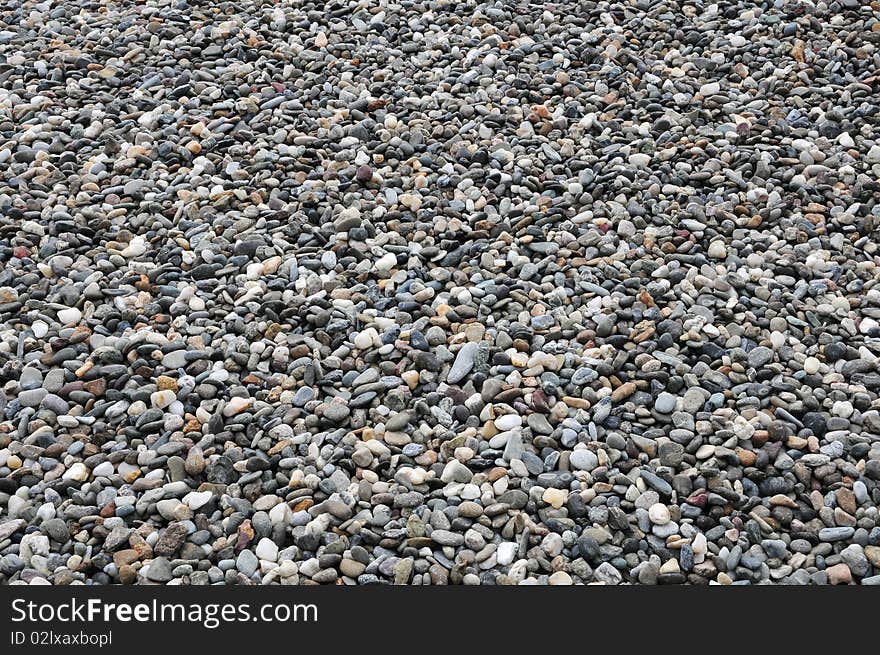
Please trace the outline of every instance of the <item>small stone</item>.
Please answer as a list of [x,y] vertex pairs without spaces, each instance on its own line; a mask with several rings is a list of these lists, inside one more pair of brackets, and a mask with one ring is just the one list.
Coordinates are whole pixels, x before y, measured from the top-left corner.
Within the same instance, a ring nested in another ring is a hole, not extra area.
[[656,525],[667,525],[671,520],[670,514],[667,506],[661,503],[656,503],[649,508],[649,517],[652,523]]
[[176,400],[176,396],[174,392],[170,390],[161,390],[151,394],[151,404],[155,407],[162,409],[166,408]]
[[842,541],[851,538],[855,531],[853,527],[832,527],[830,528],[823,528],[820,530],[818,535],[820,540],[824,542],[833,542]]
[[479,349],[479,343],[468,342],[461,347],[447,376],[447,382],[450,384],[455,384],[461,381],[471,370],[474,366],[476,355]]
[[641,153],[635,153],[630,155],[628,160],[631,165],[636,168],[644,168],[648,166],[651,160],[651,156],[647,154]]
[[496,553],[497,557],[497,561],[500,566],[508,566],[514,561],[518,548],[517,544],[510,542],[504,542],[498,545]]
[[500,431],[508,431],[520,427],[522,424],[522,420],[520,416],[513,414],[507,414],[495,418],[494,423],[496,429]]
[[146,579],[156,582],[169,582],[173,577],[171,567],[167,558],[163,557],[157,557],[150,562],[146,570]]
[[674,410],[677,402],[677,397],[667,392],[661,392],[658,396],[654,404],[654,409],[661,414],[669,414]]
[[846,584],[852,584],[852,574],[849,567],[844,563],[840,563],[826,569],[826,576],[827,574],[829,584],[833,585]]
[[354,339],[354,343],[357,348],[361,350],[365,350],[372,347],[378,340],[378,334],[373,328],[369,328],[359,333],[358,333]]
[[550,505],[555,509],[561,508],[565,503],[568,497],[568,493],[564,490],[553,488],[547,488],[542,495],[542,500],[546,503]]
[[803,367],[804,372],[810,375],[816,374],[819,370],[820,366],[820,363],[818,359],[814,357],[807,357],[804,362]]
[[569,457],[569,464],[576,470],[593,471],[599,464],[599,457],[592,452],[584,448],[573,450]]
[[247,577],[253,576],[259,566],[259,562],[256,555],[252,551],[245,549],[240,552],[236,560],[236,567],[241,573]]
[[258,543],[255,549],[255,554],[258,559],[273,562],[277,561],[279,549],[277,545],[270,539],[263,537]]
[[191,492],[184,496],[183,501],[188,507],[194,511],[200,509],[208,503],[213,497],[213,493],[209,491],[205,491],[203,492]]
[[662,575],[678,573],[680,572],[680,568],[678,560],[674,558],[670,558],[665,562],[661,565],[659,573],[662,577]]
[[774,355],[772,350],[763,346],[759,346],[750,351],[748,358],[748,365],[753,368],[760,368],[769,363],[773,360]]
[[563,571],[557,571],[550,575],[548,581],[549,585],[554,586],[563,586],[572,585],[573,581],[571,577],[567,572]]
[[708,256],[714,259],[725,259],[727,256],[727,249],[725,243],[722,241],[713,241],[709,246],[707,252]]
[[608,562],[603,562],[594,570],[594,576],[597,581],[609,585],[619,585],[623,580],[622,574]]
[[90,472],[88,468],[82,463],[78,462],[73,464],[67,469],[62,476],[62,479],[83,482],[89,478]]
[[377,272],[387,272],[397,265],[397,259],[395,255],[388,253],[376,260],[374,267]]
[[223,409],[223,415],[229,417],[234,416],[248,409],[253,405],[254,398],[232,397],[226,404]]
[[62,325],[67,326],[78,324],[82,317],[82,313],[78,308],[73,307],[72,307],[57,311],[57,316],[59,321]]

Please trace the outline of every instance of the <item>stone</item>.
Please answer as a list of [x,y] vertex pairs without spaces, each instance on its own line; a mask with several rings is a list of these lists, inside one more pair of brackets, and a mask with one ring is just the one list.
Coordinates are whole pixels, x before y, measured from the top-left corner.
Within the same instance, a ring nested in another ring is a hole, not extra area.
[[[13,585],[476,585],[879,584],[880,292],[876,286],[880,125],[876,122],[877,4],[855,1],[668,6],[657,3],[479,3],[454,12],[444,3],[385,2],[329,9],[315,4],[238,2],[231,8],[178,0],[168,3],[101,3],[99,12],[60,2],[13,3],[0,33],[3,119],[0,147],[2,422],[0,429],[0,581]],[[651,623],[653,642],[688,630]]]
[[748,366],[755,368],[759,368],[769,363],[773,360],[774,355],[772,350],[763,346],[759,346],[750,351],[748,357]]
[[88,479],[90,475],[89,469],[82,462],[76,462],[67,469],[61,477],[65,480],[69,480],[77,482],[82,482]]
[[707,250],[707,255],[714,259],[725,259],[727,256],[727,250],[726,246],[723,241],[713,241],[709,246]]
[[163,557],[157,557],[151,561],[146,569],[145,575],[148,580],[161,583],[168,582],[173,578],[171,567],[167,558]]
[[607,562],[602,562],[594,571],[594,577],[597,581],[607,585],[618,585],[622,583],[623,579],[622,575],[614,566]]
[[663,503],[656,503],[650,507],[648,511],[651,522],[657,525],[665,525],[669,523],[671,519],[668,508]]
[[471,342],[467,342],[461,347],[456,355],[454,362],[447,375],[447,382],[454,385],[464,379],[467,374],[471,371],[474,365],[476,356],[479,349],[479,344]]
[[58,311],[57,316],[60,323],[64,326],[74,325],[80,322],[82,318],[82,312],[78,309],[74,307],[70,307]]
[[553,488],[547,488],[543,493],[542,500],[556,509],[561,508],[566,502],[569,494],[564,490]]
[[279,549],[278,547],[271,539],[264,537],[258,543],[255,549],[254,553],[258,559],[273,562],[277,561]]
[[676,406],[677,398],[671,394],[666,392],[662,392],[657,397],[654,404],[654,409],[661,414],[668,414],[672,413]]
[[183,501],[191,510],[195,511],[200,509],[213,499],[213,493],[209,491],[205,491],[203,492],[191,492],[184,496]]
[[810,375],[816,374],[819,370],[820,366],[820,363],[818,359],[814,357],[807,357],[804,362],[803,367],[804,372]]
[[236,567],[241,573],[247,577],[251,576],[256,572],[259,565],[259,562],[256,555],[251,550],[245,549],[239,553],[235,563]]
[[599,460],[597,455],[590,451],[585,449],[576,449],[569,455],[569,463],[573,469],[577,470],[590,471],[594,470],[599,464]]
[[847,584],[852,584],[852,574],[848,566],[844,562],[827,568],[825,572],[826,572],[828,583],[832,585]]

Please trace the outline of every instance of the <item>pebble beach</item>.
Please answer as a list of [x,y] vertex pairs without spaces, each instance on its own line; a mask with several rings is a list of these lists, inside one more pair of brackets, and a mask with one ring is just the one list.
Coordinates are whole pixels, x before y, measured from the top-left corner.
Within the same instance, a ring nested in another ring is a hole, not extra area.
[[689,2],[638,0],[572,2],[167,0],[101,2],[43,0],[0,5],[0,585],[880,585],[880,1]]

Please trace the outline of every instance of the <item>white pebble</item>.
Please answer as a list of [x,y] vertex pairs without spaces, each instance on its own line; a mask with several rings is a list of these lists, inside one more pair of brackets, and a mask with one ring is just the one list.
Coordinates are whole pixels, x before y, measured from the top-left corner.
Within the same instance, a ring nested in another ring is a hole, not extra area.
[[552,487],[545,490],[542,496],[542,500],[556,509],[561,508],[567,500],[568,496],[568,492],[564,490],[553,488]]
[[496,552],[498,565],[507,566],[513,562],[518,549],[518,544],[513,542],[502,542],[498,547]]
[[722,241],[716,240],[709,245],[707,253],[709,257],[716,259],[723,259],[727,257],[727,251],[725,243]]
[[277,544],[268,538],[264,537],[258,543],[255,549],[255,553],[258,559],[273,562],[277,561],[278,552],[279,550]]
[[72,480],[81,482],[87,480],[89,476],[89,470],[83,463],[79,462],[72,464],[62,476],[63,480]]
[[208,491],[199,492],[195,491],[186,494],[183,498],[183,502],[192,510],[198,510],[209,502],[213,496],[212,492]]
[[661,503],[656,503],[649,508],[648,512],[651,522],[657,525],[665,525],[669,523],[671,519],[668,507]]
[[81,311],[74,307],[72,307],[57,311],[57,316],[62,325],[67,326],[78,324],[82,317]]
[[113,465],[110,461],[99,463],[94,469],[92,473],[96,477],[102,476],[105,477],[113,475],[115,470]]

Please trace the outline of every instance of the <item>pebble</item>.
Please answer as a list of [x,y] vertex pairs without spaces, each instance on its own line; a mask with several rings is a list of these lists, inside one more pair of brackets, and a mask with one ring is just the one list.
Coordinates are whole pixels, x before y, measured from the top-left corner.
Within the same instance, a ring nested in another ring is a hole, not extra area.
[[835,527],[823,528],[819,530],[818,535],[819,539],[824,542],[835,542],[847,540],[853,536],[855,531],[853,527],[845,526],[841,527]]
[[277,561],[279,550],[278,546],[271,539],[264,537],[258,543],[253,553],[261,560],[274,562]]
[[666,392],[662,392],[658,396],[654,404],[654,409],[662,414],[670,414],[676,408],[677,398],[671,394]]
[[63,479],[78,482],[82,482],[88,479],[90,473],[86,465],[80,462],[75,462],[66,470],[62,476]]
[[667,507],[661,503],[656,503],[650,507],[648,511],[651,522],[657,525],[665,525],[670,523],[671,519],[669,511]]
[[496,561],[501,566],[507,566],[514,562],[518,548],[517,544],[510,542],[504,542],[499,544],[496,553]]
[[189,508],[195,511],[198,510],[207,504],[213,497],[213,493],[209,491],[205,491],[203,492],[191,492],[184,496],[183,501]]
[[520,416],[513,414],[508,414],[495,418],[494,423],[495,427],[500,431],[507,431],[512,430],[521,426],[522,420]]
[[723,259],[727,257],[727,247],[723,241],[714,241],[709,244],[707,251],[708,256],[714,259]]
[[563,490],[550,487],[545,490],[542,495],[542,500],[556,509],[560,509],[567,499],[568,493]]
[[578,449],[571,452],[569,459],[570,464],[575,470],[591,471],[599,465],[599,457],[590,451],[585,449]]
[[238,555],[235,562],[235,566],[242,574],[248,578],[254,574],[259,566],[259,562],[255,553],[248,549],[243,549]]
[[62,326],[70,326],[79,323],[82,317],[82,312],[78,309],[74,307],[70,307],[58,311],[57,316]]
[[457,383],[464,379],[474,366],[476,355],[479,349],[479,343],[468,342],[459,350],[451,367],[447,376],[447,383],[452,384]]

